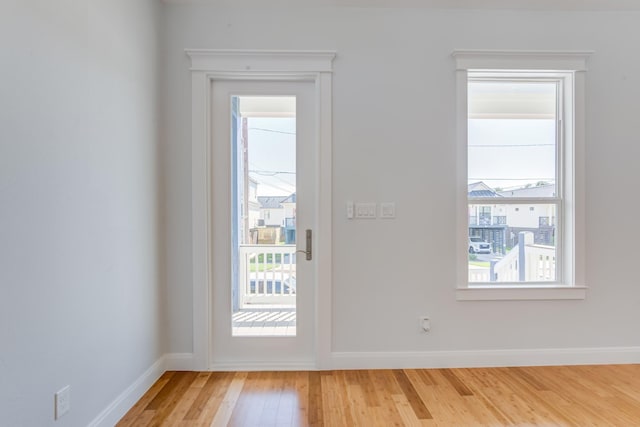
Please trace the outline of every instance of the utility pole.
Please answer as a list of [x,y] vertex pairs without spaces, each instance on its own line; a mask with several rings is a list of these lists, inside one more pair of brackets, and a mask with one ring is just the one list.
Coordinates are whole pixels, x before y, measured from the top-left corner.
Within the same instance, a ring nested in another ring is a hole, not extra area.
[[242,144],[243,168],[243,219],[243,227],[244,231],[243,239],[243,243],[246,244],[250,243],[249,216],[249,176],[248,153],[248,121],[246,117],[242,117],[242,134],[241,138]]

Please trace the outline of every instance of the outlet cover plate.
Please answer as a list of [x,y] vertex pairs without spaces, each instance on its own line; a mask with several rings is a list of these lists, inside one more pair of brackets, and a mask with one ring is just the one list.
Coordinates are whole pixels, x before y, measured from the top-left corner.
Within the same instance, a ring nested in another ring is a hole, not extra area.
[[68,385],[61,389],[55,393],[55,418],[56,420],[65,414],[70,411],[70,397],[71,387]]

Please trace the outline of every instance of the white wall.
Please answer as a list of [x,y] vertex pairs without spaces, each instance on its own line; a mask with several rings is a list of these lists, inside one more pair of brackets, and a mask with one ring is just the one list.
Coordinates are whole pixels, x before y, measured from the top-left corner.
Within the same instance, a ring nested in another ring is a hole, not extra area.
[[[164,319],[160,229],[157,110],[158,7],[154,1],[104,0],[3,0],[0,17],[0,426],[86,426],[165,353],[162,327]],[[66,385],[71,385],[71,411],[57,422],[53,420],[53,393]]]
[[[192,343],[191,272],[190,235],[190,72],[184,48],[300,49],[337,49],[334,78],[333,189],[333,351],[349,352],[608,347],[640,346],[640,289],[636,267],[640,235],[637,192],[640,125],[637,116],[640,93],[640,57],[635,54],[640,36],[639,12],[562,12],[347,8],[303,8],[231,9],[199,4],[185,5],[167,5],[166,61],[167,81],[168,152],[173,161],[166,165],[169,190],[167,200],[171,246],[168,256],[171,352],[190,352]],[[555,50],[559,49],[596,50],[587,77],[587,252],[588,298],[583,301],[459,302],[455,299],[454,231],[455,185],[454,63],[450,55],[455,48]],[[344,201],[396,201],[396,220],[346,221]],[[418,333],[417,319],[422,313],[432,316],[433,331],[428,335]]]

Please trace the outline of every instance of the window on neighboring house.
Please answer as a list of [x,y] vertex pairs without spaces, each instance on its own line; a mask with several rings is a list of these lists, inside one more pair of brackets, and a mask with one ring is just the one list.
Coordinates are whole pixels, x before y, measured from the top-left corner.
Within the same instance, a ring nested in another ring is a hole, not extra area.
[[491,207],[489,206],[480,206],[479,220],[479,224],[482,225],[487,225],[491,224]]
[[[582,177],[583,145],[583,74],[586,54],[487,52],[455,52],[458,69],[458,112],[460,177],[467,187],[464,196],[467,214],[459,216],[460,235],[464,232],[464,262],[459,271],[458,295],[459,299],[511,299],[584,298],[584,291],[582,271],[584,254],[576,241],[583,241]],[[468,251],[468,236],[482,236],[492,249],[490,254]],[[507,215],[491,221],[491,207]],[[539,220],[541,216],[559,218],[552,223]],[[533,214],[520,211],[528,206]]]

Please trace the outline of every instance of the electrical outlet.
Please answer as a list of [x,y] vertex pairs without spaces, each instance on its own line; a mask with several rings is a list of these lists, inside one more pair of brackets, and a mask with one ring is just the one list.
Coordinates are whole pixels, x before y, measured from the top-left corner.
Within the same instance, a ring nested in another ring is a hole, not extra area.
[[426,316],[421,316],[419,319],[419,325],[421,329],[421,332],[426,333],[430,332],[431,329],[430,318]]
[[69,385],[61,389],[56,393],[54,398],[55,402],[54,415],[56,420],[65,414],[70,410],[70,395],[71,389]]

